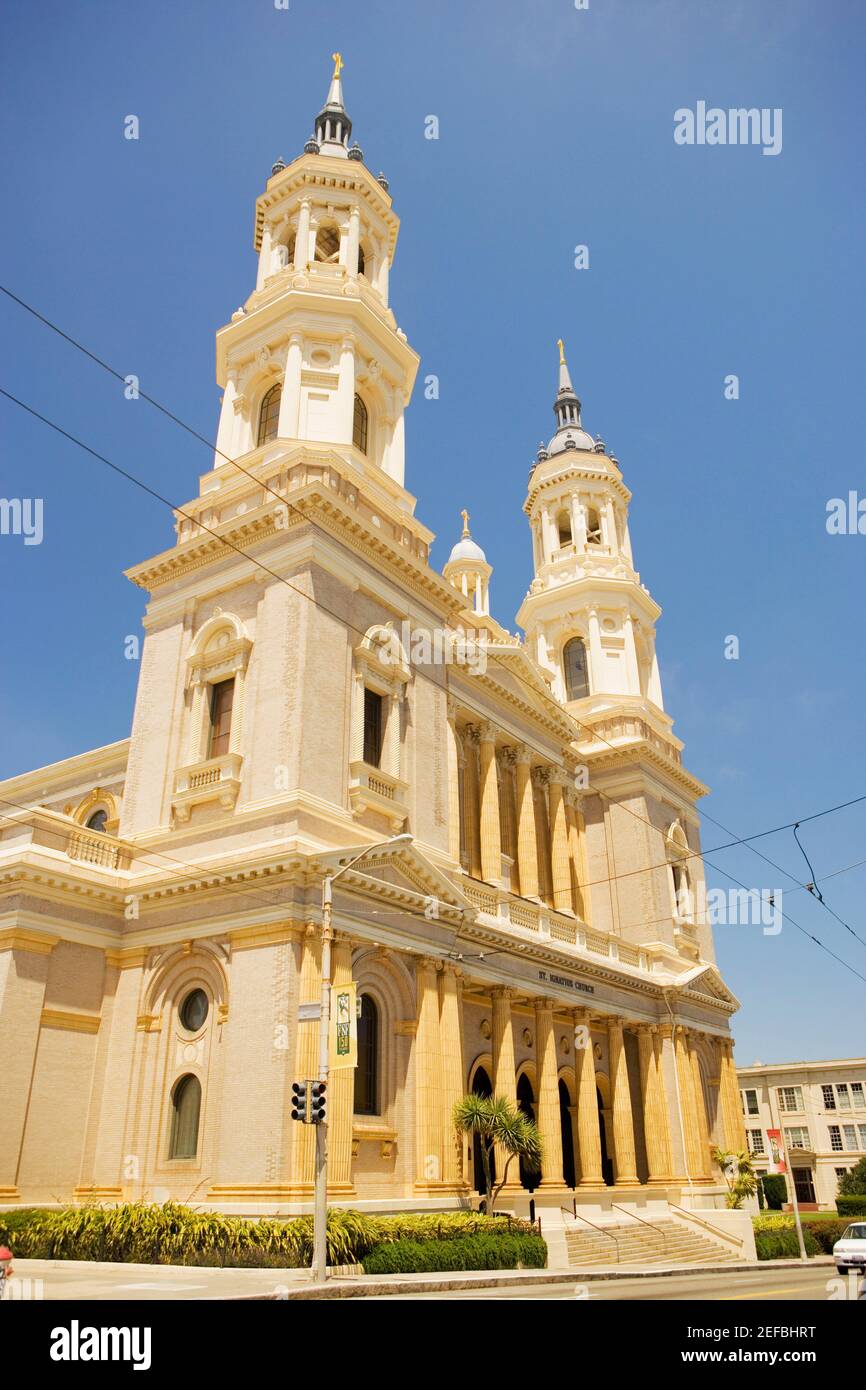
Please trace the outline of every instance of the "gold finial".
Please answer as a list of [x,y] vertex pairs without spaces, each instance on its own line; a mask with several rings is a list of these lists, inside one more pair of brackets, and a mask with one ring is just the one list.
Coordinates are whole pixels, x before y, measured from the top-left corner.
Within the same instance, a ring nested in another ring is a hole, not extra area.
[[333,75],[333,79],[339,79],[341,71],[344,65],[340,52],[336,52],[331,55],[335,65]]
[[469,525],[469,512],[464,508],[460,513],[463,520],[463,527],[462,538],[470,538]]
[[557,345],[559,350],[559,357],[560,365],[565,365],[565,352],[563,339],[559,338],[557,341]]

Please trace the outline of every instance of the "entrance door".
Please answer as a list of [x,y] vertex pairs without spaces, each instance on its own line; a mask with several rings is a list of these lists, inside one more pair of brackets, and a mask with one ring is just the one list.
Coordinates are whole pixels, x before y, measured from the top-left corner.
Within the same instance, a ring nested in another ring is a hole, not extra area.
[[576,1185],[572,1122],[570,1111],[570,1099],[567,1087],[564,1081],[559,1079],[559,1093],[563,1170],[563,1174],[565,1185],[573,1189]]
[[[486,1192],[480,1140],[476,1134],[473,1138],[473,1181],[475,1190],[481,1194]],[[484,1097],[490,1097],[492,1093],[492,1085],[486,1070],[482,1067],[478,1067],[473,1078],[472,1089],[474,1094]],[[490,1157],[491,1175],[494,1183],[496,1179],[495,1160],[495,1154],[491,1153]]]
[[[517,1082],[517,1102],[519,1110],[529,1119],[535,1120],[534,1099],[534,1094],[532,1086],[527,1075],[523,1073]],[[521,1157],[519,1161],[520,1167],[520,1179],[522,1184],[527,1190],[532,1191],[538,1186],[541,1175],[539,1171],[533,1171],[529,1169]]]
[[613,1164],[608,1152],[606,1140],[606,1129],[603,1111],[603,1100],[600,1092],[597,1088],[597,1100],[602,1166],[602,1176],[606,1185],[612,1186],[614,1182]]
[[815,1193],[811,1169],[807,1168],[793,1168],[793,1175],[795,1190],[798,1202],[805,1204],[815,1204]]

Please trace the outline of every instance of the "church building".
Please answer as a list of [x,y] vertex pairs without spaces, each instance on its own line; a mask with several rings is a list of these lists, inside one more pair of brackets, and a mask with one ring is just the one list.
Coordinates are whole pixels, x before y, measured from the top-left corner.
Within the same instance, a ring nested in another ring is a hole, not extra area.
[[429,563],[432,540],[407,486],[403,420],[420,362],[390,307],[398,224],[386,177],[372,174],[351,134],[338,58],[326,101],[300,157],[274,166],[254,209],[257,273],[251,295],[216,334],[217,378],[223,393],[214,456],[166,549],[126,571],[146,598],[139,682],[130,737],[0,783],[0,1204],[173,1199],[241,1214],[311,1211],[315,1129],[291,1121],[292,1081],[317,1075],[324,878],[333,877],[332,983],[357,987],[358,1066],[333,1072],[328,1091],[329,1200],[364,1210],[446,1209],[478,1201],[478,1156],[452,1126],[453,1105],[468,1091],[506,1096],[536,1119],[544,1150],[540,1174],[511,1169],[499,1205],[509,1210],[721,1212],[726,1188],[712,1151],[746,1147],[729,1023],[738,1003],[719,975],[704,902],[697,801],[707,790],[687,768],[664,701],[654,638],[660,610],[637,571],[628,528],[631,495],[616,457],[585,429],[562,342],[550,358],[555,428],[530,467],[525,503],[528,587],[513,635],[492,616],[493,573],[482,548],[484,518],[467,516],[442,572]]

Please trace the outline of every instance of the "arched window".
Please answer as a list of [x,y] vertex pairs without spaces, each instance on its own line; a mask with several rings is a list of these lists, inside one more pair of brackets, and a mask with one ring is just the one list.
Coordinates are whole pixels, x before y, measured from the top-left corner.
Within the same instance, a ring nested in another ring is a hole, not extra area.
[[590,507],[587,510],[586,522],[587,534],[587,543],[591,545],[600,545],[602,541],[601,521],[597,509]]
[[99,809],[92,814],[86,822],[86,828],[101,833],[105,833],[107,818],[107,812],[103,809]]
[[198,1135],[201,1100],[201,1086],[198,1078],[191,1074],[186,1074],[176,1083],[172,1096],[172,1119],[169,1155],[170,1159],[189,1159],[196,1157],[198,1146]]
[[353,437],[353,445],[366,455],[368,446],[368,413],[367,408],[360,396],[356,394],[354,398]]
[[366,259],[363,247],[359,246],[358,253],[358,259],[357,274],[365,274]]
[[340,233],[335,224],[327,224],[320,227],[317,232],[314,258],[316,262],[334,264],[338,262],[340,249]]
[[568,701],[584,698],[589,695],[588,666],[585,644],[581,638],[572,638],[563,648],[563,663],[566,691],[566,697]]
[[277,436],[282,386],[278,383],[267,391],[261,402],[257,440],[257,448]]
[[357,1024],[358,1056],[354,1082],[354,1113],[362,1115],[374,1115],[379,1113],[378,1103],[379,1081],[379,1019],[377,1006],[369,994],[362,994],[361,999],[361,1009]]
[[195,988],[184,998],[179,1011],[179,1016],[182,1027],[192,1033],[198,1032],[203,1026],[207,1018],[209,1010],[209,998],[202,988]]
[[572,544],[572,534],[570,517],[566,511],[562,511],[557,518],[557,525],[559,541],[559,545],[562,547]]
[[689,864],[690,851],[686,835],[679,821],[675,821],[670,827],[667,834],[667,846],[671,875],[671,886],[673,895],[675,915],[682,921],[694,922],[694,902]]

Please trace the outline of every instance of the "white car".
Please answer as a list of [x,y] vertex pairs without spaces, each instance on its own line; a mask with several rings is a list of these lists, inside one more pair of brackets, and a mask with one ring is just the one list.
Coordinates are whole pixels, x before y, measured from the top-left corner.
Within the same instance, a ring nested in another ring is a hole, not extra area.
[[866,1221],[850,1224],[844,1231],[841,1238],[834,1244],[833,1253],[838,1273],[843,1274],[852,1268],[866,1271]]

